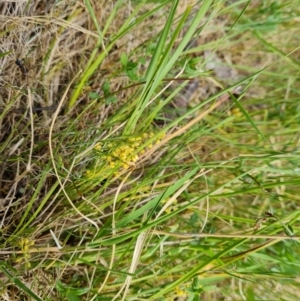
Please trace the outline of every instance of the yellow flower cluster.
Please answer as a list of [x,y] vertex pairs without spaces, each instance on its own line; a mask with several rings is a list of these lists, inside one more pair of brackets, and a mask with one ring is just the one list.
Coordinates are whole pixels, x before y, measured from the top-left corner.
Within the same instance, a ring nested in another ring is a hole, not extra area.
[[183,289],[178,286],[175,288],[175,293],[177,298],[187,297],[188,295],[186,290],[185,289],[184,287]]
[[239,118],[243,116],[243,114],[239,108],[236,107],[232,108],[232,109],[228,111],[228,115],[231,116],[233,116]]
[[127,169],[131,166],[135,164],[135,163],[139,158],[137,154],[134,154],[135,149],[132,146],[123,144],[124,145],[117,146],[114,151],[111,152],[111,155],[104,156],[111,168],[115,168],[119,162],[123,168]]
[[[178,209],[178,202],[176,198],[171,205],[165,209],[165,212],[168,214]],[[162,200],[162,205],[166,204],[169,200],[169,198],[167,199]]]
[[[130,166],[134,166],[139,159],[139,155],[143,153],[145,150],[140,151],[138,155],[137,149],[148,139],[154,136],[154,133],[145,133],[140,136],[135,137],[131,137],[120,143],[119,141],[118,145],[111,143],[107,144],[107,149],[110,150],[108,155],[101,156],[106,160],[111,168],[120,167],[118,166],[122,167],[127,170]],[[152,145],[151,144],[146,147],[151,149]]]
[[[139,158],[145,151],[145,149],[140,150],[137,149],[154,136],[154,132],[144,133],[138,136],[134,137],[130,137],[126,139],[104,143],[105,142],[98,143],[94,146],[94,150],[101,154],[98,156],[96,161],[94,161],[93,166],[89,168],[86,172],[86,174],[89,178],[99,174],[104,177],[111,173],[112,168],[116,174],[120,168],[127,169],[135,165]],[[150,149],[153,147],[153,143],[149,143],[146,148],[146,149]],[[162,137],[162,136],[154,141],[155,144],[159,143]]]
[[23,253],[23,257],[18,258],[16,261],[18,262],[25,261],[26,265],[29,269],[30,266],[30,262],[29,261],[31,257],[30,252],[29,254],[30,247],[34,245],[34,241],[30,240],[27,238],[23,238],[19,240],[18,244],[20,248]]

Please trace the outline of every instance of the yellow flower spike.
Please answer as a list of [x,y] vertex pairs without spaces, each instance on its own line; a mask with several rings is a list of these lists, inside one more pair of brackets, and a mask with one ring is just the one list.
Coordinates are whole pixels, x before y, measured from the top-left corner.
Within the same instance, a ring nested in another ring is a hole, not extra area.
[[127,150],[128,153],[131,154],[133,153],[134,149],[130,147],[128,147]]
[[25,238],[21,238],[18,243],[21,249],[24,250],[24,249],[27,245],[29,240]]
[[116,167],[115,166],[115,162],[110,162],[109,166],[112,168]]
[[152,132],[150,132],[149,135],[150,138],[154,136],[154,133]]
[[236,117],[240,117],[243,116],[243,115],[239,108],[233,108],[231,111],[232,115]]
[[31,263],[28,261],[27,260],[25,264],[27,268],[30,268],[31,267]]
[[124,161],[125,159],[126,161],[127,156],[128,158],[127,154],[123,153],[121,154],[120,155],[120,159]]
[[18,244],[23,253],[23,257],[19,258],[16,259],[17,262],[21,262],[25,260],[25,263],[27,267],[30,267],[30,263],[28,261],[31,257],[30,253],[28,252],[31,246],[32,246],[36,243],[34,241],[27,238],[21,238],[18,242]]
[[179,287],[177,286],[175,289],[175,291],[177,295],[177,297],[183,297],[187,295],[186,292]]
[[128,155],[128,159],[131,161],[133,161],[133,159],[136,155],[135,156],[133,152],[132,152]]
[[98,151],[100,151],[102,147],[101,143],[97,143],[94,148],[95,149]]
[[126,148],[124,149],[120,152],[120,155],[124,154],[128,154],[128,150]]
[[140,142],[136,142],[131,145],[136,148],[139,146],[140,146],[141,143]]
[[112,157],[110,156],[106,156],[106,160],[109,162],[113,161],[112,160]]
[[129,167],[129,165],[125,163],[122,164],[124,169],[128,169]]
[[129,156],[130,154],[130,152],[126,151],[124,151],[121,155],[120,153],[120,158],[123,160]]
[[167,215],[168,214],[174,211],[173,208],[168,207],[168,209],[167,207],[165,211]]
[[148,137],[148,134],[147,133],[143,133],[142,137],[145,139],[149,138]]

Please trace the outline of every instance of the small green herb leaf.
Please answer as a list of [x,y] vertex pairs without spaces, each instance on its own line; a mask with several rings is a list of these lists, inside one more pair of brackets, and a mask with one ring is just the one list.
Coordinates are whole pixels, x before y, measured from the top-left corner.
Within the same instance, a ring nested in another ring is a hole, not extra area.
[[121,62],[123,69],[126,69],[127,68],[128,60],[128,56],[123,52],[121,55]]
[[89,98],[93,100],[97,99],[101,98],[100,97],[99,93],[95,92],[90,92],[89,94]]

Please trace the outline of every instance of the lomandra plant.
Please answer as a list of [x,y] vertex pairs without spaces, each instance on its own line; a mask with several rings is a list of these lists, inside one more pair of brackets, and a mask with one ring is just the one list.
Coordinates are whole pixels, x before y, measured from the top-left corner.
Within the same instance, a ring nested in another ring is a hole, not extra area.
[[242,1],[86,1],[71,2],[1,4],[3,24],[1,82],[4,108],[1,112],[1,181],[2,217],[1,264],[2,298],[12,300],[133,300],[227,300],[296,299],[298,242],[297,223],[299,212],[297,207],[298,163],[298,72],[296,36],[299,30],[294,27],[293,3]]

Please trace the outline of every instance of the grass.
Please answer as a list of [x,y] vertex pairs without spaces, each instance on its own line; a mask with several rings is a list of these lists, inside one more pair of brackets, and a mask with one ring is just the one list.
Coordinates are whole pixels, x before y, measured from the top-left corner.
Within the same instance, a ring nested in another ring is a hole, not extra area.
[[297,17],[298,7],[294,1],[121,1],[85,1],[1,3],[1,36],[0,161],[1,241],[0,262],[1,300],[299,300],[298,192],[299,182],[299,29]]

